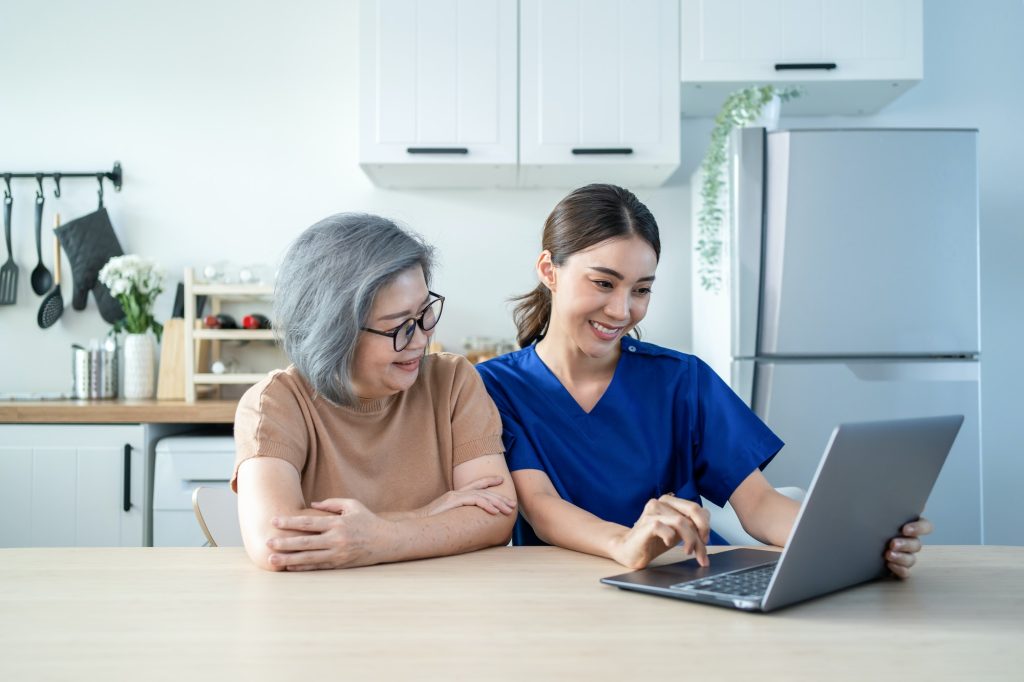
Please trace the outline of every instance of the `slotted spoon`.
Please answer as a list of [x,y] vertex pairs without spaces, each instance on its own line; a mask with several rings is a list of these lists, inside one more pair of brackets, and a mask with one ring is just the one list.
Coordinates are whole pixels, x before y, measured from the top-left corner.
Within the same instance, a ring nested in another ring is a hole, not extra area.
[[[40,328],[45,329],[53,325],[62,315],[64,308],[64,303],[60,287],[61,269],[60,240],[54,235],[54,288],[43,300],[38,313],[37,321]],[[60,217],[58,213],[55,217],[55,228],[60,226]]]
[[5,193],[4,202],[4,223],[6,244],[8,255],[8,259],[0,269],[0,305],[13,305],[16,301],[18,273],[18,268],[14,261],[11,239],[11,217],[13,200],[9,193]]

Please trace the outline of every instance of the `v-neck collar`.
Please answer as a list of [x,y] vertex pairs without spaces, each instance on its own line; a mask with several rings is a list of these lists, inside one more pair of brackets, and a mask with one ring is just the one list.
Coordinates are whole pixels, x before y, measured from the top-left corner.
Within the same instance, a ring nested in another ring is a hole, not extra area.
[[528,347],[533,359],[541,368],[540,378],[546,384],[545,388],[551,390],[565,405],[566,410],[575,417],[586,417],[595,415],[617,383],[623,361],[626,351],[623,347],[625,339],[620,344],[620,356],[616,364],[613,376],[603,392],[589,412],[582,407],[551,369],[541,358],[537,353],[535,344]]

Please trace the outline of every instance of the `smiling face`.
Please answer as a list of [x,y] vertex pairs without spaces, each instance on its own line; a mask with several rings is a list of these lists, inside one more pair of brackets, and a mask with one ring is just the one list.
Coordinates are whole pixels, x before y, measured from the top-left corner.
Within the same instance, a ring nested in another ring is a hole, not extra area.
[[646,314],[658,259],[655,251],[648,242],[636,236],[608,240],[569,256],[561,267],[552,265],[548,251],[543,254],[538,262],[538,275],[552,293],[552,312],[546,339],[558,345],[568,345],[570,350],[577,349],[591,358],[601,358],[617,351],[619,340],[641,321]]
[[[433,331],[425,332],[417,326],[413,337],[402,351],[395,352],[393,338],[362,331],[356,346],[352,366],[352,383],[355,394],[362,399],[379,399],[409,389],[416,380],[423,355]],[[404,271],[377,293],[365,327],[382,331],[391,331],[410,317],[416,317],[431,300],[421,266],[417,266]]]

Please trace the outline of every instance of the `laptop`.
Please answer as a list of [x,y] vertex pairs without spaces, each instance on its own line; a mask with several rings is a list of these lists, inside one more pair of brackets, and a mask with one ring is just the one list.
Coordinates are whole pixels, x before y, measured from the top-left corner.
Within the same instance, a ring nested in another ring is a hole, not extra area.
[[834,429],[782,553],[774,551],[742,548],[709,554],[710,566],[701,568],[694,559],[604,578],[600,582],[624,589],[750,611],[767,612],[888,575],[883,555],[888,543],[904,524],[919,517],[963,421],[963,415],[843,424]]

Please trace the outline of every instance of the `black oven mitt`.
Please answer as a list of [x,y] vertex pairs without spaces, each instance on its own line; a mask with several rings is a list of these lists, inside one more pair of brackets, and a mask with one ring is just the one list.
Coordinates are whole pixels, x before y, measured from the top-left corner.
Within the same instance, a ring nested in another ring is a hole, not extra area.
[[111,225],[106,208],[101,209],[71,221],[54,230],[71,263],[73,274],[73,285],[72,308],[80,311],[86,307],[88,291],[93,291],[99,312],[106,322],[113,324],[125,316],[119,303],[98,279],[98,273],[110,258],[123,255],[124,253]]

